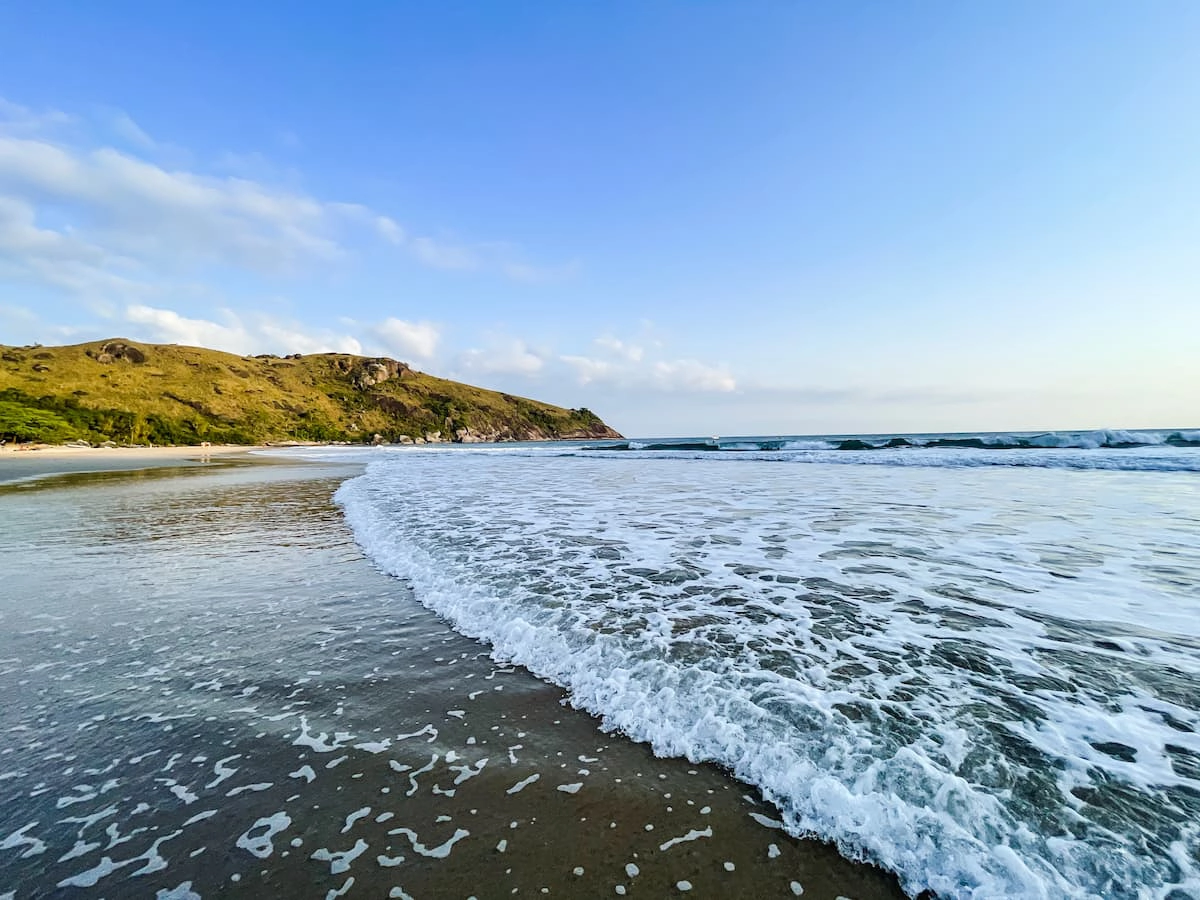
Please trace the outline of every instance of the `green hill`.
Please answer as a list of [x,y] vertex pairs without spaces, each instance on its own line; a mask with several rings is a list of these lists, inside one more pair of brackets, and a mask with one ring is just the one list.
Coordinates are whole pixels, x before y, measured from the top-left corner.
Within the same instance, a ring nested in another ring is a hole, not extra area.
[[620,437],[588,409],[566,409],[427,375],[394,360],[333,353],[277,357],[272,355],[242,356],[194,347],[147,344],[117,339],[59,347],[0,347],[0,439],[54,443],[77,440],[139,444],[255,443],[286,440],[372,442],[497,441]]

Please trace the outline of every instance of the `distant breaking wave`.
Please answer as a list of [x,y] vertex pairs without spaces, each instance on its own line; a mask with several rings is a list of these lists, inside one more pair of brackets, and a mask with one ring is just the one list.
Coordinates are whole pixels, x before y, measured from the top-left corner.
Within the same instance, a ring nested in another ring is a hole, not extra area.
[[1032,433],[928,434],[892,435],[858,435],[803,437],[748,437],[695,439],[629,440],[607,442],[590,445],[595,450],[739,452],[820,450],[861,451],[892,449],[922,449],[945,448],[991,450],[1054,449],[1125,449],[1158,446],[1183,447],[1200,447],[1200,430],[1106,430]]
[[986,467],[1022,467],[1088,470],[1200,472],[1200,430],[1114,430],[1020,433],[794,436],[628,440],[542,447],[496,448],[493,452],[615,457],[719,459],[729,461],[748,461],[963,468]]
[[[548,457],[574,457],[624,459],[694,460],[950,468],[1000,467],[1139,472],[1200,472],[1200,429],[1163,429],[943,434],[904,434],[726,437],[455,445],[451,444],[373,449],[406,454],[442,453]],[[310,448],[304,453],[320,459],[362,460],[372,448]]]

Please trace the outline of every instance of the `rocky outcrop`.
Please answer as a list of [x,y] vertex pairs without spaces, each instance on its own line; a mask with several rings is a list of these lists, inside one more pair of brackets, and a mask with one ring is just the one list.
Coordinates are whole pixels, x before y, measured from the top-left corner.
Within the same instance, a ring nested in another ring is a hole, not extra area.
[[364,391],[395,378],[403,378],[405,373],[411,371],[408,364],[385,358],[365,359],[350,372],[352,383],[359,391]]
[[619,440],[624,437],[614,429],[602,423],[584,428],[560,433],[556,439],[563,440]]
[[117,361],[126,361],[136,364],[143,364],[146,360],[146,355],[142,350],[123,341],[115,340],[103,343],[95,351],[88,351],[88,355],[102,364],[110,364]]
[[620,439],[622,435],[602,423],[597,426],[565,432],[550,433],[536,426],[516,427],[505,427],[494,429],[474,429],[463,427],[454,430],[452,441],[456,443],[497,443],[517,441],[615,439]]
[[543,441],[552,440],[620,439],[622,435],[602,423],[601,426],[561,433],[551,433],[535,426],[525,426],[476,429],[464,426],[444,431],[430,431],[417,438],[405,435],[396,436],[390,441],[377,433],[371,437],[371,443],[378,445],[393,443],[410,445],[415,444],[436,444],[453,443],[470,444]]

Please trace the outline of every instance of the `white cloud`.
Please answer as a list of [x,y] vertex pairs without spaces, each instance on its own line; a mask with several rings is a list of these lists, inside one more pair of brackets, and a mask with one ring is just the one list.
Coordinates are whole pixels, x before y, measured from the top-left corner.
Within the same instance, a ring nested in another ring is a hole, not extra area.
[[97,300],[108,294],[117,293],[127,296],[138,293],[141,288],[130,275],[137,267],[135,262],[80,238],[70,228],[62,231],[41,227],[37,224],[34,206],[24,201],[0,195],[0,272],[15,280],[26,280],[61,288],[91,301]]
[[563,355],[558,359],[573,370],[580,385],[602,383],[625,388],[651,388],[671,392],[708,392],[727,393],[738,389],[736,380],[725,366],[707,364],[691,359],[663,360],[648,362],[643,366],[639,361],[627,359],[604,359],[574,355]]
[[252,332],[260,342],[259,346],[283,348],[283,352],[308,353],[334,352],[361,355],[363,351],[362,345],[358,339],[348,335],[339,335],[320,330],[315,332],[300,325],[279,320],[272,317],[258,315],[253,323]]
[[339,352],[364,355],[364,340],[371,348],[370,353],[380,352],[405,360],[430,358],[435,355],[440,338],[438,326],[428,322],[408,322],[393,317],[374,324],[361,323],[344,317],[339,321],[350,333],[308,327],[299,323],[260,312],[238,313],[226,308],[217,309],[210,317],[191,317],[171,309],[142,304],[131,304],[124,309],[123,321],[140,327],[135,335],[149,341],[207,347],[245,355],[267,352],[282,354],[299,353]]
[[[627,389],[652,389],[671,392],[726,393],[737,390],[737,381],[726,366],[709,364],[693,359],[673,359],[651,358],[643,342],[636,343],[609,335],[603,335],[592,341],[597,350],[597,355],[561,355],[558,360],[571,369],[581,385],[604,384]],[[657,356],[662,347],[661,340],[649,340],[650,354]]]
[[574,355],[562,355],[559,360],[574,370],[580,384],[584,385],[594,382],[615,380],[614,376],[619,374],[616,366],[610,361]]
[[459,365],[469,373],[500,374],[532,376],[540,372],[545,365],[546,361],[543,355],[536,352],[520,339],[497,336],[492,336],[484,349],[469,349],[459,357]]
[[737,382],[725,366],[713,366],[689,359],[661,361],[654,364],[652,371],[653,380],[664,390],[669,390],[728,393],[736,390]]
[[115,134],[129,144],[144,149],[151,150],[157,148],[157,142],[152,138],[124,111],[117,110],[112,112],[110,120],[110,126]]
[[440,337],[440,330],[434,324],[427,322],[409,322],[390,316],[371,330],[384,343],[388,352],[403,358],[417,357],[423,359],[430,359],[435,355]]
[[243,354],[253,352],[248,331],[238,317],[229,310],[220,311],[224,322],[184,317],[175,311],[141,305],[130,305],[125,311],[125,321],[143,327],[143,332],[151,342],[172,343],[217,349]]
[[320,331],[314,332],[296,324],[261,314],[244,317],[227,309],[218,310],[219,321],[184,316],[173,310],[140,305],[129,305],[124,312],[125,323],[141,326],[137,335],[151,342],[172,343],[210,348],[245,355],[264,352],[287,353],[339,352],[359,354],[363,351],[360,342],[351,336]]
[[403,228],[391,218],[386,216],[380,215],[375,220],[375,224],[380,236],[389,242],[397,246],[402,245],[406,239],[406,234]]
[[38,112],[0,97],[0,134],[34,134],[50,131],[74,124],[75,118],[57,110],[45,110]]
[[411,250],[417,258],[431,267],[450,270],[473,270],[479,268],[480,262],[476,254],[467,248],[437,241],[427,237],[416,237],[410,243]]
[[[393,217],[359,204],[328,201],[272,183],[270,163],[258,153],[224,154],[215,165],[216,172],[236,162],[236,171],[265,173],[265,180],[195,171],[193,166],[166,167],[136,154],[170,148],[151,137],[124,111],[101,110],[91,123],[55,111],[37,112],[0,99],[0,199],[8,203],[7,220],[24,219],[26,233],[20,243],[9,234],[0,262],[60,289],[94,291],[109,288],[120,303],[129,301],[130,268],[142,269],[137,279],[143,286],[177,276],[180,269],[213,267],[260,275],[298,274],[341,264],[364,233],[429,267],[446,270],[493,272],[520,281],[540,280],[545,270],[514,259],[516,251],[508,244],[456,242],[411,233]],[[59,261],[77,271],[63,275],[46,268],[43,255],[56,236]],[[118,138],[125,151],[79,139],[85,132]],[[171,153],[173,158],[188,158],[183,151]]]
[[623,341],[617,338],[605,335],[595,339],[594,343],[604,350],[633,362],[640,362],[644,355],[644,348],[639,345]]
[[184,260],[230,265],[263,273],[303,268],[313,261],[332,261],[344,253],[333,235],[336,226],[330,206],[305,196],[271,188],[244,179],[211,177],[166,169],[108,148],[79,154],[40,140],[0,137],[0,192],[37,206],[50,205],[67,213],[76,229],[88,233],[94,243],[165,266],[171,261]]

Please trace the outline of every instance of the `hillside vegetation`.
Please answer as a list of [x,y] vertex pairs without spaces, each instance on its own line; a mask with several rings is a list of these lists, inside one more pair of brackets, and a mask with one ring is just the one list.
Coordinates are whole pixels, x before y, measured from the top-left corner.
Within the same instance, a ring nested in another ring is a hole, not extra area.
[[569,409],[430,376],[392,359],[336,354],[241,356],[207,349],[115,339],[60,347],[0,347],[0,439],[54,443],[76,440],[137,444],[255,443],[286,440],[372,442],[497,441],[620,437],[588,409]]

